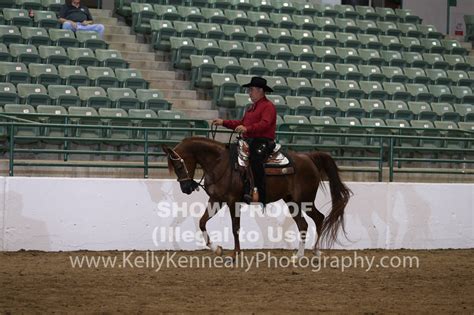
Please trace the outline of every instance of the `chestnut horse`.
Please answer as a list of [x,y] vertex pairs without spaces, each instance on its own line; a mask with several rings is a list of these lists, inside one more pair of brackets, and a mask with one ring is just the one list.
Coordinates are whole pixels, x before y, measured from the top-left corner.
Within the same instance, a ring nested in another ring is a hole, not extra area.
[[[266,175],[267,202],[274,202],[282,199],[287,203],[291,202],[297,205],[307,204],[311,205],[306,213],[315,221],[317,237],[314,247],[314,254],[319,255],[320,241],[324,240],[329,247],[335,242],[340,226],[344,232],[344,211],[352,192],[341,181],[338,168],[330,155],[320,152],[303,153],[289,152],[288,155],[293,164],[294,170],[293,174],[275,176],[271,175]],[[212,243],[206,230],[206,223],[215,214],[216,202],[220,206],[225,202],[229,208],[232,221],[232,228],[234,240],[234,255],[240,252],[239,232],[240,226],[240,211],[238,206],[242,200],[244,192],[244,183],[240,172],[234,168],[231,161],[230,150],[225,144],[204,137],[190,137],[183,140],[173,149],[163,146],[164,151],[168,157],[168,165],[170,172],[174,169],[183,193],[190,194],[200,186],[193,178],[198,163],[204,172],[204,183],[203,187],[209,196],[208,207],[200,220],[200,229],[209,248],[218,255],[222,255],[222,248]],[[332,201],[332,208],[327,217],[317,210],[314,204],[315,197],[322,179],[328,179]],[[300,210],[291,215],[297,224],[300,235],[297,257],[304,256],[305,237],[308,225]]]

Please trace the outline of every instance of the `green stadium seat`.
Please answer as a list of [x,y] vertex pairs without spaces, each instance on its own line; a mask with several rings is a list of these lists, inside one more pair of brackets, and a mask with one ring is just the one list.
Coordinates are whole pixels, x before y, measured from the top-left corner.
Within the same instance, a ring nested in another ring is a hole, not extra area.
[[315,8],[317,11],[317,15],[320,16],[335,18],[340,15],[339,14],[339,13],[332,5],[328,4],[315,4]]
[[132,18],[132,29],[137,33],[147,34],[151,33],[150,20],[157,18],[157,14],[154,10],[152,4],[145,3],[131,2]]
[[91,83],[96,86],[102,87],[102,88],[106,89],[110,87],[119,87],[120,83],[116,77],[114,72],[111,68],[107,67],[98,67],[88,66],[87,71],[88,76],[91,80]]
[[41,0],[42,6],[45,8],[49,11],[56,12],[54,13],[59,14],[61,6],[61,5],[65,4],[65,0]]
[[421,53],[417,52],[403,52],[402,54],[404,59],[407,66],[412,67],[424,68],[427,66],[427,62],[422,57]]
[[313,51],[310,45],[290,45],[290,48],[291,52],[295,58],[295,60],[297,60],[303,62],[313,62],[317,60],[317,56],[316,55]]
[[411,10],[407,9],[395,9],[395,12],[398,16],[400,21],[402,21],[406,23],[420,24],[422,19],[418,16],[413,14],[413,13]]
[[387,100],[383,103],[385,104],[385,108],[389,111],[393,119],[401,119],[410,121],[410,120],[414,119],[414,114],[409,108],[406,102],[398,100],[394,101]]
[[[80,125],[94,125],[101,126],[102,122],[95,108],[87,107],[75,107],[73,106],[68,108],[69,115],[72,116],[70,119],[73,124]],[[83,144],[99,144],[100,140],[97,139],[104,137],[104,130],[100,128],[83,128],[77,127],[72,129],[72,133],[71,136],[85,139],[89,139],[86,141],[82,140],[77,142]]]
[[272,12],[274,11],[274,7],[272,5],[270,1],[266,0],[250,0],[250,4],[252,4],[253,8],[254,11],[263,12]]
[[315,30],[319,27],[314,23],[313,17],[310,15],[293,15],[293,20],[296,25],[299,29],[311,31]]
[[[37,105],[37,113],[46,115],[43,117],[38,118],[42,123],[53,124],[65,124],[68,113],[64,107],[56,105]],[[56,126],[52,127],[48,126],[43,128],[42,133],[44,136],[51,137],[64,137],[68,136],[68,129],[64,127]],[[55,143],[59,144],[64,142],[64,140],[51,140],[42,140],[51,143]]]
[[442,40],[442,44],[445,49],[446,52],[453,55],[459,55],[463,56],[468,54],[469,53],[467,49],[461,46],[461,44],[456,40]]
[[106,107],[104,108],[111,107],[111,100],[107,97],[107,93],[105,91],[102,87],[87,87],[81,86],[77,89],[80,98],[83,104],[83,106],[95,108]]
[[296,24],[295,23],[292,19],[291,15],[283,13],[270,13],[269,15],[272,22],[275,27],[280,28],[287,29],[291,29],[296,28]]
[[426,69],[426,73],[424,69],[420,68],[411,68],[407,67],[403,69],[405,75],[410,83],[414,83],[429,84],[431,81],[430,77],[427,76],[427,74],[428,70],[432,70],[434,69]]
[[332,80],[328,79],[312,79],[311,82],[313,86],[316,90],[318,93],[320,97],[328,97],[335,98],[339,97],[340,93],[339,89],[336,86]]
[[396,24],[392,22],[388,22],[381,21],[377,22],[377,24],[378,28],[382,31],[383,35],[390,36],[394,36],[398,38],[401,34],[403,32],[399,29],[398,28]]
[[228,18],[223,14],[225,13],[221,10],[227,8],[202,8],[201,10],[201,14],[203,15],[207,22],[208,23],[223,24],[227,24],[228,22]]
[[421,40],[420,38],[420,43],[425,47],[425,51],[429,53],[434,53],[443,54],[445,50],[445,49],[441,44],[441,43],[438,39],[430,38],[422,38]]
[[60,76],[63,80],[63,84],[74,86],[72,87],[87,86],[90,84],[90,80],[83,66],[58,65],[58,71]]
[[[219,71],[218,72],[236,75],[237,74],[242,74],[244,73],[244,69],[240,66],[239,61],[234,57],[226,57],[216,56],[214,59],[215,64],[217,67]],[[212,71],[215,72],[217,71]]]
[[[249,40],[249,36],[248,31],[245,30],[243,26],[239,25],[229,25],[223,24],[222,26],[221,24],[222,30],[228,40],[233,41],[247,41]],[[220,47],[221,46],[221,42],[219,42]]]
[[45,85],[43,86],[48,87],[49,84],[58,85],[62,84],[62,80],[58,73],[57,69],[54,65],[44,64],[40,64],[30,63],[28,66],[30,75],[33,83]]
[[198,23],[197,25],[198,29],[201,34],[201,37],[211,39],[220,40],[224,40],[226,37],[225,33],[222,30],[219,24],[213,23]]
[[225,10],[224,12],[225,16],[229,19],[230,24],[235,25],[248,26],[252,25],[252,21],[247,17],[246,11],[240,10]]
[[411,100],[411,94],[407,92],[405,87],[406,86],[401,83],[389,82],[384,82],[383,84],[384,90],[388,92],[389,97],[388,98],[392,100],[409,101]]
[[397,16],[392,8],[390,8],[376,7],[375,10],[376,12],[379,16],[379,20],[381,21],[394,22],[398,22],[399,20],[398,14]]
[[94,31],[76,31],[76,37],[82,47],[89,48],[94,51],[97,49],[107,49],[108,45],[105,41],[101,39],[98,33]]
[[12,60],[12,58],[6,45],[2,43],[0,43],[0,62],[11,62]]
[[380,52],[382,57],[385,61],[385,65],[389,66],[400,67],[402,67],[401,68],[405,66],[405,61],[401,55],[401,53],[397,51],[382,51]]
[[336,48],[336,50],[337,54],[342,61],[347,64],[353,64],[357,65],[362,64],[363,60],[363,58],[359,56],[358,51],[354,48]]
[[382,72],[385,76],[388,82],[396,82],[405,83],[408,81],[408,77],[405,75],[400,67],[388,67],[384,66],[380,68]]
[[21,32],[23,39],[24,43],[26,44],[38,46],[39,45],[47,45],[47,47],[50,43],[50,39],[48,33],[45,28],[35,27],[23,27],[21,28]]
[[322,46],[336,47],[340,44],[338,38],[337,40],[334,33],[329,31],[321,31],[315,30],[313,33],[314,37],[319,45]]
[[415,24],[411,23],[398,23],[397,25],[399,30],[401,31],[404,36],[417,38],[418,39],[422,37],[423,35],[417,28]]
[[383,46],[383,45],[379,40],[377,36],[372,34],[359,34],[358,36],[358,40],[360,41],[362,49],[363,48],[368,49],[381,50]]
[[335,67],[332,63],[328,63],[312,62],[312,67],[317,74],[318,78],[325,79],[335,80],[339,79],[339,73],[340,72],[336,71]]
[[450,103],[442,102],[438,102],[436,103],[431,103],[431,106],[434,112],[438,115],[439,119],[439,120],[448,121],[459,122],[461,117],[459,113],[455,112],[453,107]]
[[291,110],[293,115],[299,115],[308,117],[316,114],[316,108],[312,106],[312,104],[310,100],[306,97],[300,96],[287,96],[286,98],[286,102],[288,106]]
[[48,30],[50,38],[54,45],[64,47],[62,48],[66,49],[70,47],[79,47],[80,45],[79,41],[76,39],[75,34],[72,30],[58,29],[54,29],[52,28]]
[[359,16],[358,12],[356,12],[353,6],[349,5],[335,5],[334,8],[339,13],[339,17],[348,19],[357,20]]
[[447,70],[449,66],[449,65],[444,59],[442,55],[438,54],[424,53],[423,56],[424,61],[426,62],[429,68]]
[[288,45],[286,44],[268,43],[267,46],[268,51],[270,54],[272,59],[286,60],[287,61],[294,60],[295,58]]
[[296,13],[297,11],[297,9],[292,1],[282,0],[272,0],[272,2],[271,2],[274,8],[275,12],[286,14],[290,14],[291,15]]
[[409,83],[411,84],[406,84],[406,88],[407,90],[411,95],[413,100],[416,101],[422,101],[429,102],[433,100],[434,96],[434,95],[430,93],[426,85],[422,84],[417,84]]
[[[149,127],[153,128],[161,126],[160,122],[156,120],[158,117],[155,111],[148,109],[130,109],[129,112],[129,116],[137,127],[142,127],[144,128]],[[147,129],[147,139],[150,141],[158,141],[163,139],[163,135],[161,130]],[[140,139],[144,139],[145,135],[145,130],[137,130],[133,137]]]
[[359,70],[360,72],[363,76],[364,80],[369,81],[375,81],[380,82],[380,83],[385,81],[385,75],[383,74],[378,66],[370,65],[359,65]]
[[359,84],[362,91],[364,92],[368,99],[373,99],[384,100],[388,98],[388,94],[383,88],[381,83],[376,81],[360,81]]
[[336,101],[337,107],[341,109],[341,110],[344,114],[345,117],[358,118],[358,119],[362,118],[366,116],[366,112],[365,111],[361,106],[358,100],[353,98],[337,98]]
[[171,49],[171,45],[170,38],[177,36],[177,32],[170,20],[158,20],[152,19],[150,20],[151,34],[151,41],[154,48],[158,50],[168,51]]
[[368,139],[368,144],[371,145],[381,146],[385,142],[383,138],[377,137],[377,135],[390,135],[391,133],[390,129],[382,127],[386,127],[385,121],[381,118],[362,118],[361,121],[361,125],[367,127],[365,128],[367,133],[367,134],[371,134],[375,136]]
[[330,17],[314,17],[313,19],[318,28],[318,30],[333,32],[335,32],[339,31],[339,29],[337,25],[335,24],[334,20]]
[[[28,137],[31,139],[15,139],[15,143],[30,144],[38,142],[33,139],[41,134],[40,127],[34,124],[31,124],[27,126],[17,126],[13,129],[15,137]],[[20,115],[25,114],[27,115],[36,113],[35,109],[31,105],[27,104],[5,104],[4,109],[6,114],[11,114]],[[34,119],[35,118],[27,117],[30,119]]]
[[21,34],[17,26],[11,25],[0,25],[0,42],[8,46],[11,44],[21,44],[23,41]]
[[250,74],[248,75],[261,76],[268,75],[269,70],[265,67],[262,60],[261,59],[251,58],[240,58],[240,64],[242,67],[245,73]]
[[[341,129],[337,126],[333,117],[325,116],[311,116],[310,119],[311,124],[317,126],[313,126],[317,133],[339,133]],[[342,137],[337,137],[330,135],[319,135],[316,140],[319,145],[326,146],[337,146],[342,144]]]
[[430,105],[426,102],[408,102],[408,106],[409,110],[411,110],[418,120],[424,120],[433,121],[437,119],[438,117],[437,113],[433,112]]
[[179,37],[198,38],[200,37],[200,32],[195,22],[185,21],[174,21],[173,24],[177,32]]
[[353,80],[358,81],[363,79],[363,75],[358,69],[357,65],[349,64],[336,64],[335,66],[337,72],[338,70],[341,79],[348,80]]
[[163,5],[155,4],[154,6],[154,10],[157,15],[157,19],[172,21],[181,20],[181,17],[178,13],[176,7],[173,5]]
[[430,25],[418,24],[417,27],[419,31],[424,35],[422,36],[426,38],[437,39],[441,39],[443,38],[443,34],[437,31],[435,26],[434,25]]
[[295,77],[300,77],[310,79],[315,78],[318,76],[317,72],[313,70],[309,62],[305,61],[289,61],[288,63],[289,69],[297,76]]
[[71,61],[71,64],[76,65],[87,67],[91,66],[96,67],[98,66],[99,62],[97,58],[95,56],[93,51],[89,48],[78,48],[68,47],[67,50],[68,56]]
[[[102,123],[107,126],[116,127],[131,127],[131,122],[127,119],[122,118],[128,118],[128,114],[124,109],[118,108],[99,108],[98,112],[100,116]],[[104,141],[108,144],[116,146],[124,145],[125,143],[119,140],[128,140],[133,138],[133,131],[129,129],[112,128],[104,130],[104,136],[110,139],[117,140],[112,142],[110,141]]]
[[[464,133],[460,132],[458,125],[454,122],[450,121],[435,121],[434,124],[437,129],[444,129],[440,131],[441,135],[445,137],[464,137]],[[461,149],[466,148],[467,141],[453,140],[444,140],[444,142],[443,147],[453,149]]]
[[359,49],[358,51],[363,63],[369,65],[381,66],[385,64],[385,60],[381,57],[379,51],[374,49]]
[[243,74],[239,74],[235,76],[237,83],[241,86],[245,85],[246,84],[250,83],[251,79],[252,79],[253,75]]
[[348,48],[361,48],[362,43],[360,42],[355,34],[351,33],[335,32],[336,39],[338,40],[341,46]]
[[420,141],[419,137],[414,137],[417,135],[415,130],[411,129],[409,124],[406,120],[400,119],[387,119],[386,122],[387,126],[393,127],[392,132],[394,135],[411,136],[414,138],[408,138],[396,139],[395,144],[396,146],[407,147],[411,147],[415,148],[419,146]]
[[360,89],[358,82],[353,80],[336,80],[335,83],[337,88],[340,92],[340,95],[344,97],[345,98],[353,98],[357,99],[364,98],[365,94],[365,92],[364,91]]
[[[243,49],[242,43],[236,40],[220,40],[219,43],[219,48],[221,49],[224,56],[239,58],[247,56],[247,52]],[[219,56],[215,56],[215,58],[222,58]]]
[[288,64],[283,60],[275,60],[265,59],[264,62],[265,67],[268,69],[271,74],[271,75],[276,76],[288,77],[293,76],[293,71],[289,69]]
[[403,46],[403,48],[405,51],[412,52],[420,52],[420,53],[424,52],[424,47],[417,38],[413,37],[400,37],[400,42]]
[[[284,122],[287,124],[292,124],[287,131],[298,132],[313,132],[314,130],[308,118],[304,116],[298,115],[284,115]],[[295,144],[300,145],[297,147],[289,145],[294,150],[308,150],[306,149],[317,142],[315,136],[307,135],[299,135],[295,134],[291,136],[291,144]],[[280,140],[280,136],[278,139]]]
[[0,83],[0,103],[1,105],[8,104],[14,104],[19,102],[19,98],[17,93],[16,88],[12,83]]
[[329,97],[312,97],[311,100],[312,105],[316,110],[318,115],[323,116],[335,117],[339,117],[342,116],[342,112],[340,108],[339,107],[338,108],[334,99]]
[[49,97],[46,89],[43,85],[39,84],[29,84],[19,83],[17,86],[18,94],[21,99],[23,103],[28,104],[35,106],[40,105],[50,105],[50,97]]
[[152,110],[156,111],[163,110],[170,110],[172,104],[165,100],[161,91],[156,89],[138,89],[135,91],[137,97],[142,104],[144,109]]
[[213,57],[223,55],[223,51],[222,50],[217,43],[217,41],[212,39],[207,39],[195,38],[194,41],[195,48],[197,49],[197,54],[205,55]]
[[269,35],[271,36],[273,42],[276,43],[288,44],[292,44],[295,42],[295,38],[292,35],[288,29],[278,28],[268,28]]
[[274,90],[273,94],[284,96],[289,96],[293,93],[292,92],[291,88],[287,85],[286,79],[285,81],[284,77],[278,76],[264,76],[263,78],[267,80],[267,85],[273,89]]
[[48,28],[57,28],[59,27],[59,23],[55,12],[51,11],[45,11],[37,10],[35,11],[34,12],[34,23],[37,27]]
[[[190,128],[192,127],[191,123],[187,121],[182,121],[185,117],[184,113],[179,111],[169,110],[162,110],[158,111],[158,118],[168,119],[166,121],[162,121],[162,126],[170,128]],[[164,139],[171,140],[180,141],[184,138],[188,137],[192,135],[192,131],[171,130],[167,130],[163,132]]]
[[[377,99],[361,99],[360,102],[361,106],[365,111],[370,118],[383,119],[389,119],[390,117],[390,113],[385,107],[382,101]],[[363,122],[363,117],[362,120]]]
[[[278,116],[282,116],[291,114],[291,110],[289,106],[287,104],[285,98],[282,97],[284,96],[278,95],[267,95],[267,97],[274,105],[276,109],[277,113]],[[246,94],[247,96],[248,98],[248,94]],[[250,98],[247,99],[250,100]],[[240,116],[243,117],[243,116],[244,115]]]
[[256,12],[248,11],[247,14],[248,18],[251,22],[251,25],[255,26],[259,26],[267,28],[269,27],[273,27],[273,22],[270,18],[267,12]]
[[149,84],[142,76],[141,71],[137,69],[126,69],[116,68],[115,71],[116,78],[118,79],[120,87],[125,88],[129,88],[133,90],[140,89],[144,89],[148,88]]
[[337,117],[335,118],[337,126],[342,127],[340,130],[348,135],[343,138],[343,144],[348,145],[353,147],[351,148],[345,148],[345,150],[353,151],[356,150],[361,150],[360,147],[367,145],[368,141],[367,138],[359,136],[361,134],[365,134],[366,130],[362,128],[356,128],[362,125],[361,124],[358,118],[354,117]]
[[382,32],[381,31],[378,27],[375,21],[371,20],[356,20],[356,25],[360,28],[361,32],[365,34],[378,35]]
[[320,62],[336,63],[340,61],[340,58],[333,47],[325,46],[314,46],[313,49],[314,52]]
[[[440,132],[434,128],[433,122],[428,120],[414,120],[410,122],[413,129],[417,127],[416,134],[422,137],[440,137]],[[425,148],[442,148],[442,140],[438,139],[427,139],[421,138],[419,145]]]
[[32,45],[18,44],[11,44],[9,48],[11,54],[13,59],[17,62],[21,62],[27,65],[30,63],[41,63],[41,59],[40,55],[39,55],[36,47]]
[[240,86],[235,79],[233,75],[229,74],[224,74],[212,73],[213,93],[213,101],[216,106],[228,108],[235,108],[235,101],[234,94],[240,92]]
[[[192,86],[199,88],[208,88],[206,89],[212,88],[212,82],[211,73],[218,73],[218,67],[210,56],[205,56],[191,55],[191,82]],[[221,58],[230,58],[228,57],[218,57]]]
[[29,17],[28,10],[24,9],[6,8],[3,9],[3,14],[4,18],[7,23],[7,24],[15,26],[33,26],[33,21],[34,20]]
[[[204,3],[209,5],[211,8],[216,9],[227,9],[231,8],[233,4],[229,1],[225,0],[210,0],[208,1],[204,1]],[[204,15],[204,11],[202,10],[203,15]],[[193,4],[194,6],[194,3]]]
[[268,32],[267,28],[259,26],[245,26],[245,30],[247,34],[250,41],[260,43],[267,43],[272,42],[272,38],[270,34]]
[[[445,54],[444,56],[445,60],[449,65],[449,69],[456,70],[465,71],[469,71],[469,69],[474,69],[469,63],[467,63],[464,57],[459,55],[449,55]],[[465,57],[468,58],[468,56]]]
[[58,105],[66,107],[75,106],[81,106],[81,101],[77,94],[77,90],[73,86],[67,85],[48,85],[48,93],[51,99],[52,104]]
[[100,66],[114,68],[112,69],[121,68],[126,68],[128,67],[128,63],[123,59],[121,54],[120,51],[116,50],[108,49],[96,49],[95,52],[96,58],[99,60]]
[[0,62],[0,78],[2,82],[7,82],[15,84],[22,83],[30,83],[30,76],[26,67],[25,63],[5,62]]
[[460,130],[469,131],[474,132],[474,122],[459,122],[458,125]]
[[434,100],[438,102],[455,102],[457,97],[453,96],[449,87],[445,85],[428,85],[428,89],[430,93],[434,96]]
[[191,64],[190,55],[197,55],[197,50],[192,40],[189,38],[170,37],[171,47],[171,61],[174,67],[178,69],[187,70],[191,69]]
[[249,0],[230,0],[231,5],[232,3],[232,8],[236,10],[240,10],[247,11],[251,10],[253,7]]
[[454,104],[455,111],[460,115],[462,121],[469,122],[474,122],[474,105],[468,104]]
[[140,102],[137,98],[133,90],[129,88],[107,88],[107,94],[110,99],[112,103],[111,106],[125,110],[134,109],[140,109]]
[[474,104],[474,95],[472,92],[471,88],[462,86],[452,86],[451,88],[453,95],[455,95],[457,99],[457,103],[472,104]]
[[16,0],[16,4],[19,8],[27,10],[39,10],[43,8],[42,4],[40,0]]
[[305,78],[300,78],[288,77],[287,80],[288,85],[291,89],[294,96],[304,96],[309,98],[315,96],[317,96],[317,92],[316,90],[311,84],[310,80],[309,80]]

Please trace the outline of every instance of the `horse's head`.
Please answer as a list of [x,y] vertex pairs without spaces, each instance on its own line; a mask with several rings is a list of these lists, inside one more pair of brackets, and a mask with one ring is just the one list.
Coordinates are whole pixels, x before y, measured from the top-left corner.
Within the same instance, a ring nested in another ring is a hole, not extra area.
[[182,192],[186,194],[190,194],[199,187],[199,184],[193,179],[195,163],[192,167],[191,173],[189,172],[186,163],[182,157],[174,150],[169,148],[165,145],[162,146],[164,152],[168,155],[168,168],[171,172],[173,168],[176,175],[181,188]]

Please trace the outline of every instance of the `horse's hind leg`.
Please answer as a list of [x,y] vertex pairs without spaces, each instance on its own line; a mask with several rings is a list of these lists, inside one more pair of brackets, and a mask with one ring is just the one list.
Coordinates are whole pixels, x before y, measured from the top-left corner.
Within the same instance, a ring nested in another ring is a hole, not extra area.
[[314,246],[313,251],[316,256],[320,256],[321,254],[319,249],[320,243],[320,239],[322,231],[323,224],[325,216],[321,212],[317,210],[317,208],[313,205],[310,212],[308,210],[307,215],[312,218],[316,226],[317,238]]
[[216,255],[221,256],[223,252],[221,246],[218,246],[212,243],[210,239],[206,229],[206,225],[207,221],[213,217],[221,207],[220,203],[217,209],[216,201],[211,198],[210,198],[208,202],[208,206],[206,210],[202,216],[199,223],[200,229],[202,233],[204,240],[206,244]]
[[297,254],[296,253],[296,258],[300,258],[304,256],[305,242],[307,233],[307,229],[308,225],[305,219],[302,215],[301,207],[298,209],[293,209],[297,211],[297,212],[292,213],[292,216],[296,223],[299,231],[300,236]]

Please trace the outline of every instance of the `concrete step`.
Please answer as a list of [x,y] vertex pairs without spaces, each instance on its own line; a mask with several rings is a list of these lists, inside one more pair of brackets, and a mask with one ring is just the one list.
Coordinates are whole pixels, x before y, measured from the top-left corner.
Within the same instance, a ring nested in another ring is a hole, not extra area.
[[191,83],[190,81],[176,80],[168,80],[164,79],[166,80],[148,80],[150,83],[150,88],[164,90],[162,89],[167,89],[172,90],[170,89],[177,90],[189,90],[191,89],[190,85]]
[[172,108],[181,109],[185,108],[190,109],[203,109],[208,110],[212,109],[212,101],[202,100],[197,100],[177,99],[169,99],[168,101],[172,103]]
[[196,110],[192,109],[178,109],[183,112],[186,116],[187,117],[195,119],[201,119],[210,120],[214,119],[218,117],[218,113],[217,110],[206,110],[200,109]]
[[108,26],[116,26],[119,24],[117,18],[113,17],[104,17],[100,16],[96,17],[92,14],[94,18],[94,22],[102,24],[107,27]]
[[105,29],[104,34],[107,35],[130,35],[131,33],[131,28],[127,26],[107,26]]
[[116,49],[121,51],[140,52],[153,52],[153,51],[150,46],[151,45],[140,43],[134,43],[114,42],[108,42],[109,44],[109,48],[112,49]]
[[142,70],[163,70],[168,71],[171,69],[171,65],[169,62],[149,61],[132,61],[134,60],[130,61],[130,68],[134,68]]
[[136,39],[138,38],[134,35],[126,34],[105,34],[104,36],[104,40],[108,42],[108,43],[115,42],[133,43],[140,42]]
[[133,61],[131,60],[138,61],[156,61],[155,56],[155,54],[151,52],[139,52],[141,53],[135,52],[131,52],[125,51],[127,52],[121,52],[123,58],[127,59],[129,61]]
[[145,70],[141,70],[142,77],[147,80],[184,80],[184,78],[181,78],[179,74],[173,71],[163,71]]
[[[160,89],[165,99],[182,99],[195,100],[197,99],[197,95],[196,91],[192,90],[185,90],[165,89]],[[152,87],[150,86],[150,88],[154,88]]]
[[112,12],[111,10],[101,9],[89,9],[90,12],[93,18],[102,17],[110,17],[112,16]]

